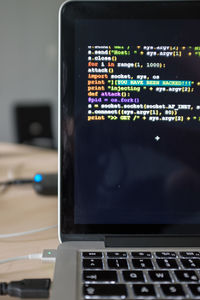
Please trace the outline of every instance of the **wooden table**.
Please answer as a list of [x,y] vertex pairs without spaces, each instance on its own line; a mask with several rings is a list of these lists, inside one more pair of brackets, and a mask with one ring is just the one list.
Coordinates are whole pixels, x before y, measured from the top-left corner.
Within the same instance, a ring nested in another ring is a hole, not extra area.
[[[11,186],[4,190],[0,190],[0,234],[9,233],[21,232],[57,224],[57,197],[40,196],[34,191],[32,185],[25,185]],[[36,173],[41,172],[45,173],[57,172],[57,152],[55,151],[20,145],[0,144],[0,181],[4,181],[9,179],[22,178],[33,178]],[[50,230],[25,236],[6,239],[0,239],[0,260],[2,259],[34,253],[41,253],[43,249],[50,248],[56,249],[59,243],[57,236],[57,228]],[[0,282],[4,281],[8,282],[14,280],[19,280],[27,278],[37,278],[48,277],[52,278],[53,274],[54,264],[33,260],[26,260],[2,264],[0,264]],[[7,296],[1,296],[1,300],[12,299]]]

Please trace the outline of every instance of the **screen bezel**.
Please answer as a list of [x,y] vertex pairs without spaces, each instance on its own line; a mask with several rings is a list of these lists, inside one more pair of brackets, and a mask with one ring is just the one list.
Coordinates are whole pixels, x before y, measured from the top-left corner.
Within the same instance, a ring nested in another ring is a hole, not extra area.
[[95,240],[109,234],[166,235],[198,235],[200,232],[200,224],[139,224],[122,224],[118,225],[114,224],[74,224],[74,162],[75,158],[74,141],[74,86],[75,76],[74,71],[75,67],[75,22],[80,19],[145,19],[151,17],[151,19],[200,19],[200,1],[68,1],[61,6],[59,20],[59,114],[59,213],[59,230],[60,240],[63,241],[70,239],[83,239],[83,235],[88,235],[89,240],[93,239]]

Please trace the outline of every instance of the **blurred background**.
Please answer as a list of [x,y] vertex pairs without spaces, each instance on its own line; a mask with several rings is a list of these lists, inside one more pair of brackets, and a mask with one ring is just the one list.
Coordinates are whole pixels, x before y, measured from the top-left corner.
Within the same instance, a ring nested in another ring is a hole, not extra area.
[[0,0],[0,142],[22,143],[51,148],[57,148],[57,116],[58,112],[57,97],[57,58],[58,52],[57,48],[58,34],[58,13],[60,5],[65,1],[61,0]]

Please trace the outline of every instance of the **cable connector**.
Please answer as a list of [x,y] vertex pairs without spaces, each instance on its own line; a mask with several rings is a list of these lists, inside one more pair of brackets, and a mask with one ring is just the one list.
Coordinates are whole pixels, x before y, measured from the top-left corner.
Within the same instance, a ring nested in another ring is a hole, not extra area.
[[49,279],[25,279],[21,281],[13,281],[7,284],[6,282],[0,283],[0,295],[8,295],[13,297],[26,298],[48,298],[49,296],[49,291],[51,284],[51,280]]
[[15,261],[26,260],[41,260],[45,262],[55,262],[56,260],[56,250],[54,249],[47,249],[43,250],[43,253],[39,253],[29,254],[24,256],[20,256],[8,258],[6,259],[0,260],[0,264],[3,264]]
[[56,250],[54,249],[44,249],[43,251],[42,258],[41,258],[43,262],[55,262],[56,260]]

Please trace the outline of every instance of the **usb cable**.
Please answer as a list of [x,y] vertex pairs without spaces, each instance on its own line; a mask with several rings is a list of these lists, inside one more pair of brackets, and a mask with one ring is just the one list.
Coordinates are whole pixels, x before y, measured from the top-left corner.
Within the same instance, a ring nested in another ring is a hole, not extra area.
[[13,297],[28,298],[48,298],[49,296],[49,291],[51,284],[51,280],[47,278],[43,278],[45,279],[26,279],[19,281],[13,281],[9,283],[5,283],[5,282],[0,283],[0,296],[3,295],[8,295]]
[[[13,281],[9,283],[4,282],[0,283],[0,296],[3,295],[8,295],[13,297],[28,298],[48,298],[49,296],[49,290],[51,285],[51,281],[48,277],[43,279],[25,279],[21,281]],[[9,262],[22,260],[26,259],[30,260],[31,259],[38,259],[47,262],[55,262],[56,258],[56,250],[54,249],[45,249],[42,253],[28,254],[30,255],[20,256],[14,257],[3,260],[0,260],[0,264],[8,263]]]

